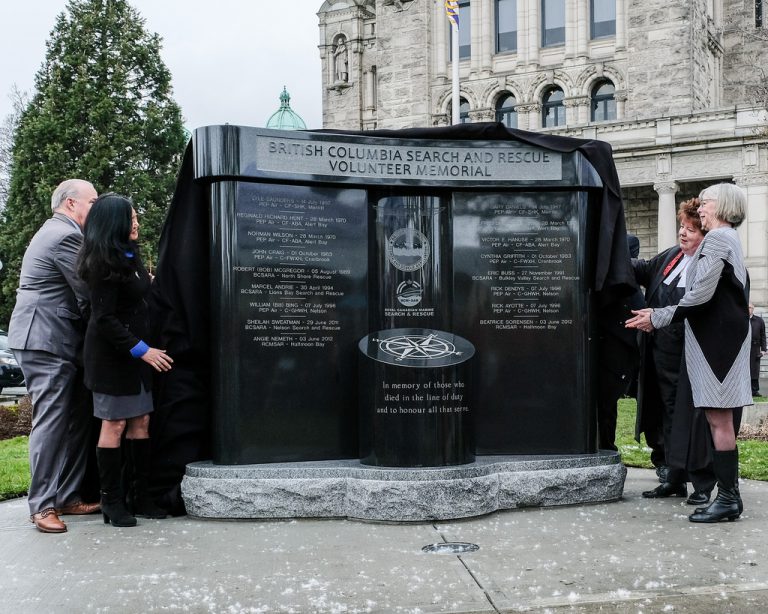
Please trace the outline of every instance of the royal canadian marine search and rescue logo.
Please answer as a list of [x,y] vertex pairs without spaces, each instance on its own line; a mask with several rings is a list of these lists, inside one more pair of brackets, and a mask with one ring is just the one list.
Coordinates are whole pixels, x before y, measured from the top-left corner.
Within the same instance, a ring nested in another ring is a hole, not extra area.
[[421,302],[423,291],[422,286],[417,281],[408,279],[402,282],[397,286],[396,293],[397,300],[403,305],[407,307],[413,307],[417,305]]
[[427,335],[403,335],[385,339],[372,339],[378,344],[381,351],[393,357],[398,361],[409,360],[433,360],[445,358],[451,356],[461,356],[462,352],[458,351],[453,343],[435,334]]
[[386,251],[389,262],[398,270],[410,272],[420,269],[428,262],[430,254],[430,248],[427,237],[415,227],[397,229],[388,239],[386,243]]

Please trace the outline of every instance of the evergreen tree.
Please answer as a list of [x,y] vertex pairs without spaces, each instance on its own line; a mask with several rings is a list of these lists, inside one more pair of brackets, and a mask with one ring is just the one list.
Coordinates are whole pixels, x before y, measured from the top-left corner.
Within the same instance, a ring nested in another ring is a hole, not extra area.
[[35,77],[35,94],[22,115],[14,138],[10,186],[7,203],[0,220],[0,258],[4,264],[0,286],[0,322],[7,322],[13,309],[22,256],[32,236],[51,214],[50,197],[54,187],[67,178],[79,178],[91,181],[99,192],[112,191],[131,196],[140,216],[142,249],[146,263],[155,263],[162,222],[173,191],[177,170],[186,140],[180,109],[171,96],[171,74],[160,58],[161,38],[144,30],[145,21],[127,0],[70,0],[64,12],[59,15],[47,45],[46,59]]

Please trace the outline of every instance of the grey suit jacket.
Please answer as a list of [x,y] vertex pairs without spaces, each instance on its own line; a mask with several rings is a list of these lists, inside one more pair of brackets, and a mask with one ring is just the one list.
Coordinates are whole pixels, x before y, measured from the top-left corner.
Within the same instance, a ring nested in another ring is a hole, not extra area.
[[86,321],[84,316],[88,305],[88,293],[86,284],[76,275],[76,264],[79,250],[82,243],[82,233],[76,223],[60,213],[55,213],[43,225],[33,237],[24,255],[16,303],[10,320],[8,340],[11,349],[47,351],[68,360],[76,360],[81,348]]

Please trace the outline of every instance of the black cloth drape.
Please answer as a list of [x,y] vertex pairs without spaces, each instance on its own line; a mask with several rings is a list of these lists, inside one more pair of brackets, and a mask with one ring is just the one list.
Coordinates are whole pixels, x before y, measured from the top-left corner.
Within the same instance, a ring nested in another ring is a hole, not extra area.
[[184,514],[184,508],[179,488],[187,463],[210,458],[210,416],[209,239],[209,217],[205,182],[194,180],[193,150],[191,142],[185,151],[174,194],[161,235],[158,262],[150,300],[153,343],[168,352],[175,362],[171,372],[156,376],[153,390],[155,407],[150,422],[150,434],[152,445],[152,463],[151,492],[157,501],[174,514]]

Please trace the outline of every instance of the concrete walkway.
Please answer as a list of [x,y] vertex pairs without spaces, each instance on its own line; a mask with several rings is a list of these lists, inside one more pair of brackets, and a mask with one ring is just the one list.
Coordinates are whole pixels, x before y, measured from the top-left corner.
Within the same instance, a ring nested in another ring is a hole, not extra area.
[[[42,535],[28,522],[26,499],[0,503],[0,613],[159,612],[266,612],[492,613],[496,612],[741,613],[760,614],[768,609],[768,482],[743,481],[741,488],[747,510],[738,522],[696,526],[685,519],[692,509],[679,499],[644,500],[639,493],[658,484],[653,471],[630,469],[622,501],[597,505],[508,511],[462,521],[409,524],[382,524],[340,520],[236,521],[198,520],[186,517],[163,520],[141,520],[138,528],[118,529],[102,524],[100,516],[66,517],[70,530],[64,535]],[[480,548],[462,555],[424,553],[423,546],[444,542],[470,542]]]

